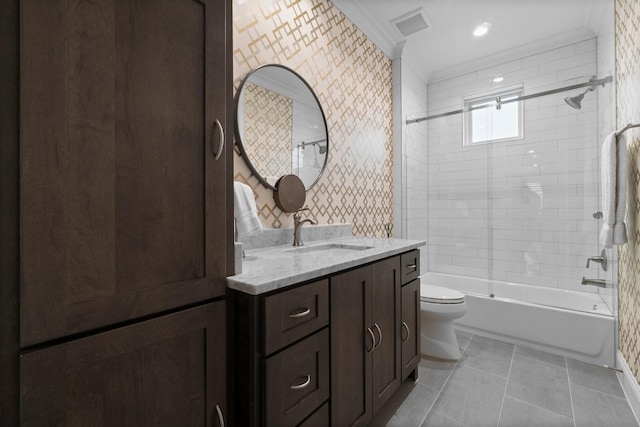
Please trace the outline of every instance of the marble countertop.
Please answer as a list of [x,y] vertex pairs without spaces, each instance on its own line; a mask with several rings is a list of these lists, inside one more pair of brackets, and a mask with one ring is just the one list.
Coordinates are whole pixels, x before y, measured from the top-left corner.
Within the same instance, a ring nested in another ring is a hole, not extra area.
[[[335,239],[314,241],[296,249],[290,245],[248,250],[242,264],[242,273],[227,278],[227,287],[250,294],[257,295],[334,273],[412,250],[425,245],[425,241],[415,240],[345,237]],[[313,248],[327,244],[346,245],[369,247],[363,250],[345,251],[341,250],[313,252]]]

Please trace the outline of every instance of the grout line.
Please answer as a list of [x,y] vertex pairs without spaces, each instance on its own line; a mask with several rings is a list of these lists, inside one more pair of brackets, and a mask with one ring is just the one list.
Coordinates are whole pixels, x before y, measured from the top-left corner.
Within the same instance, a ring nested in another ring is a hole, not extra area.
[[[433,402],[430,407],[426,412],[425,416],[420,422],[420,427],[426,420],[426,419],[433,408],[441,392],[437,392],[436,398],[433,401]],[[416,386],[419,386],[431,391],[435,391],[434,389],[420,383],[421,382],[416,382]]]
[[508,397],[511,399],[540,410],[550,414],[565,418],[565,419],[573,421],[573,419],[564,415],[558,413],[542,407],[532,404],[529,402],[510,396]]
[[565,356],[565,362],[567,366],[566,369],[567,378],[568,382],[569,390],[569,394],[571,405],[572,414],[574,425],[574,427],[576,427],[576,420],[574,406],[573,400],[571,383],[569,371],[569,366],[567,358]]
[[[435,405],[437,401],[440,396],[440,392],[437,392],[437,394],[430,407],[426,412],[424,418],[422,418],[419,422],[419,427],[422,426],[429,416]],[[423,385],[418,382],[417,385],[424,387],[430,390],[434,390],[431,388]]]
[[603,391],[592,387],[577,383],[576,386],[587,390],[591,392],[593,392],[605,395],[615,399],[625,400],[629,402],[628,398],[625,393],[624,389],[622,390],[624,395],[622,396],[621,396]]
[[500,409],[498,420],[496,425],[499,426],[502,413],[506,396],[506,392],[508,387],[510,375],[513,363],[513,361],[515,357],[515,353],[516,345],[514,345],[512,352],[512,356],[510,364],[509,371],[507,376],[507,380],[505,384],[505,388],[504,390],[503,397]]
[[504,380],[508,380],[508,376],[506,377],[499,375],[489,371],[472,366],[468,365],[465,365],[464,368],[467,369],[475,370],[482,373]]
[[427,419],[436,405],[442,393],[446,387],[448,382],[454,371],[458,365],[460,359],[462,359],[467,347],[473,336],[471,333],[469,340],[462,351],[460,358],[455,362],[441,388],[437,393],[437,395],[431,407],[427,412],[425,418],[420,422],[421,426]]
[[[518,353],[518,356],[526,359],[531,360],[542,363],[559,368],[560,369],[568,369],[567,363],[566,360],[565,361],[565,366],[561,366],[547,361],[532,357],[530,357],[522,353]],[[563,356],[558,356],[563,358],[563,359],[567,359]]]

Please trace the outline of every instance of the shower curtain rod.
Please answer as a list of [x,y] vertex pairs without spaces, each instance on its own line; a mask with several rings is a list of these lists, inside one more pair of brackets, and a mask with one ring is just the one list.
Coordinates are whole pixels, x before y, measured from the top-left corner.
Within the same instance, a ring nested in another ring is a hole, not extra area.
[[596,86],[605,85],[605,83],[609,83],[613,80],[611,76],[604,77],[606,78],[596,80],[594,76],[589,82],[577,84],[527,95],[522,96],[502,101],[500,97],[496,97],[496,101],[493,103],[477,106],[469,108],[456,110],[424,117],[405,121],[407,125],[437,118],[439,118],[485,108],[494,107],[499,107],[503,104],[525,100],[538,97],[576,89],[586,87],[592,87],[594,90]]

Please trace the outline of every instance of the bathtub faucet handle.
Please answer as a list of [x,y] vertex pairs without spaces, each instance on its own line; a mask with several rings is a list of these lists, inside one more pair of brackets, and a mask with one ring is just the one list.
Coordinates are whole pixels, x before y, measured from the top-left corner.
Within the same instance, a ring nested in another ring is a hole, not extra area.
[[603,271],[607,271],[608,265],[608,261],[606,251],[605,249],[602,249],[600,256],[597,256],[591,257],[587,259],[586,268],[589,268],[590,262],[592,261],[599,264],[603,270]]
[[589,268],[590,261],[592,261],[601,264],[604,262],[604,258],[599,256],[594,256],[596,257],[591,257],[587,259],[587,262],[586,267]]

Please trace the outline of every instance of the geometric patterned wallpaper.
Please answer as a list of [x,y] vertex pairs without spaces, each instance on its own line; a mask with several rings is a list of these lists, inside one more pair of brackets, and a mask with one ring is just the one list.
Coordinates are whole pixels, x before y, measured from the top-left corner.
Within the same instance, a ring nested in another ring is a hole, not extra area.
[[[245,125],[243,142],[251,142],[244,147],[251,157],[255,169],[264,173],[264,177],[279,177],[285,174],[290,174],[292,169],[292,145],[293,100],[283,95],[247,81],[244,86],[245,94],[244,121]],[[276,182],[272,179],[267,179],[272,185]]]
[[[234,86],[235,92],[246,74],[258,66],[271,63],[284,65],[296,71],[310,84],[322,105],[326,118],[329,137],[329,154],[325,171],[317,184],[306,193],[306,204],[311,210],[307,216],[322,224],[351,223],[356,236],[385,237],[384,224],[393,222],[392,139],[392,61],[335,7],[327,0],[233,0]],[[293,227],[292,215],[281,212],[275,205],[272,191],[266,188],[253,176],[236,149],[234,157],[234,179],[248,184],[254,191],[260,219],[265,227]]]
[[[629,180],[626,216],[628,231],[628,243],[619,247],[618,281],[619,285],[619,349],[638,382],[640,379],[640,202],[640,130],[632,129],[625,132],[629,153]],[[617,129],[629,123],[640,123],[640,0],[616,0],[615,7],[616,79],[616,91]]]

